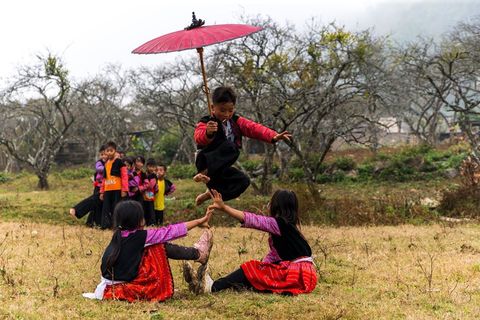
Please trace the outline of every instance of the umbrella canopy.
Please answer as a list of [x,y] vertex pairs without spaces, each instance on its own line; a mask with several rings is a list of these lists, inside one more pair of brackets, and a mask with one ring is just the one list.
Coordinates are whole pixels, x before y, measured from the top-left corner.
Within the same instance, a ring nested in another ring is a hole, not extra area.
[[202,26],[188,30],[183,30],[167,34],[154,39],[147,42],[134,50],[132,53],[139,54],[149,54],[173,52],[200,48],[219,43],[243,37],[262,30],[262,28],[243,24],[225,24],[221,25]]
[[170,33],[156,38],[145,43],[132,51],[135,54],[151,54],[172,52],[192,49],[196,49],[199,54],[204,85],[204,91],[206,95],[210,114],[212,113],[210,97],[203,58],[203,47],[235,39],[249,35],[262,30],[262,27],[253,26],[242,24],[230,24],[203,26],[205,21],[196,18],[193,12],[192,24],[183,30]]

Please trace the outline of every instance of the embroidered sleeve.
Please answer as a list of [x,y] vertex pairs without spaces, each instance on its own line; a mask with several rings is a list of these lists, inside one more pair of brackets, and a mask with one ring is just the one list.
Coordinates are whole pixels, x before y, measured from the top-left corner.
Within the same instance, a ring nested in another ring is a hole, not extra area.
[[146,244],[151,244],[164,243],[168,241],[177,239],[183,237],[187,235],[187,228],[185,223],[178,223],[155,229],[148,229],[147,232]]
[[176,191],[176,187],[175,184],[172,183],[165,194],[168,195],[169,195],[175,192]]
[[241,227],[251,228],[271,233],[277,235],[281,235],[279,227],[277,222],[275,218],[256,214],[248,212],[244,212],[245,216],[245,220]]
[[101,174],[103,176],[104,169],[104,165],[102,161],[97,161],[95,165],[96,171],[97,176],[99,174]]

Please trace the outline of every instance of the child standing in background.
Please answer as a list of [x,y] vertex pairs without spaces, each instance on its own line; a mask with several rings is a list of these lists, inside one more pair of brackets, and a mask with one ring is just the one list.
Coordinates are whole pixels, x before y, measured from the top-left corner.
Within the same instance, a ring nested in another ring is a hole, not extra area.
[[92,227],[95,225],[100,225],[101,223],[102,203],[99,198],[100,189],[103,179],[104,165],[107,159],[105,152],[105,146],[101,146],[99,150],[99,158],[95,164],[95,172],[93,178],[93,183],[94,189],[93,194],[89,197],[83,200],[73,207],[69,211],[72,216],[78,219],[89,213],[87,220],[86,225]]
[[146,225],[150,226],[155,224],[155,217],[154,206],[155,194],[158,193],[157,177],[155,172],[156,170],[156,163],[154,159],[149,159],[146,163],[146,171],[145,188],[143,192],[143,205]]
[[165,178],[167,170],[166,165],[160,164],[157,166],[156,173],[157,179],[158,191],[155,195],[154,207],[155,217],[155,225],[162,225],[164,220],[165,200],[165,196],[173,193],[176,189],[175,185],[169,180]]
[[105,153],[107,157],[107,161],[106,161],[103,175],[104,179],[100,188],[100,198],[103,202],[101,225],[102,229],[112,228],[112,216],[116,205],[121,199],[127,196],[128,190],[128,179],[127,170],[123,162],[118,157],[116,150],[116,144],[111,141],[106,144]]
[[134,174],[134,158],[128,156],[122,159],[127,169],[128,181],[129,190],[128,193],[128,198],[131,199],[135,194],[138,189]]
[[132,183],[134,193],[131,197],[131,199],[137,201],[141,203],[143,203],[143,194],[146,187],[146,180],[147,176],[143,170],[143,168],[145,164],[145,158],[142,156],[136,156],[134,162],[133,176],[135,182]]

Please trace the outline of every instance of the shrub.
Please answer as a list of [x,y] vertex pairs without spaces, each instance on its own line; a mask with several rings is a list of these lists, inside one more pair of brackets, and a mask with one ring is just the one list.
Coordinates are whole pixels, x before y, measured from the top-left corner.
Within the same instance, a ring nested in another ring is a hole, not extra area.
[[358,176],[359,180],[366,180],[371,179],[374,173],[375,167],[373,163],[365,163],[363,164],[362,164],[357,167],[358,172]]
[[192,178],[197,172],[197,171],[194,165],[190,164],[186,164],[184,165],[175,165],[169,166],[168,171],[168,175],[172,178],[179,179],[183,179]]
[[0,183],[5,183],[9,181],[10,179],[6,173],[4,173],[0,172]]
[[252,172],[260,168],[262,164],[262,161],[260,160],[246,160],[242,162],[241,163],[242,166],[246,171],[251,172]]
[[303,169],[301,168],[291,168],[289,171],[289,176],[291,180],[295,181],[299,181],[303,179],[304,179],[305,175]]
[[447,216],[451,217],[462,218],[468,217],[469,218],[479,218],[480,196],[480,190],[478,186],[474,187],[465,185],[458,188],[451,190],[445,190],[443,193],[439,208],[440,213]]
[[335,160],[334,165],[339,169],[345,171],[350,171],[356,168],[356,164],[354,160],[352,158],[346,157],[340,157]]

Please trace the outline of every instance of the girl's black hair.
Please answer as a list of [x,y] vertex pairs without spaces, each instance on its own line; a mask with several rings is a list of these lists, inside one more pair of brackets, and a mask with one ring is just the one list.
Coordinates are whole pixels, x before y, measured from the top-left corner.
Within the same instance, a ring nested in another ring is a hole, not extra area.
[[100,145],[99,152],[102,152],[106,150],[106,145],[105,144],[101,146]]
[[135,160],[135,161],[139,161],[143,163],[141,164],[145,164],[145,158],[142,156],[140,155],[136,157]]
[[156,162],[155,159],[151,158],[149,158],[146,163],[147,166],[156,166]]
[[296,194],[292,191],[288,190],[281,190],[276,191],[272,196],[270,203],[270,215],[273,217],[279,217],[284,219],[288,223],[296,225],[300,225],[300,218],[298,212],[298,202]]
[[234,91],[231,87],[221,86],[222,87],[217,87],[213,92],[212,96],[212,100],[214,104],[233,103],[234,106],[236,103],[236,99],[237,97]]
[[123,230],[135,230],[142,227],[144,223],[144,214],[142,206],[138,201],[126,200],[118,203],[115,208],[113,216],[114,232],[111,243],[112,247],[112,250],[110,254],[106,259],[106,269],[111,271],[120,253],[121,247],[121,239],[122,241],[121,232]]
[[129,164],[129,165],[133,165],[134,164],[134,160],[133,157],[129,156],[128,156],[124,158],[123,157],[123,162],[125,162]]

